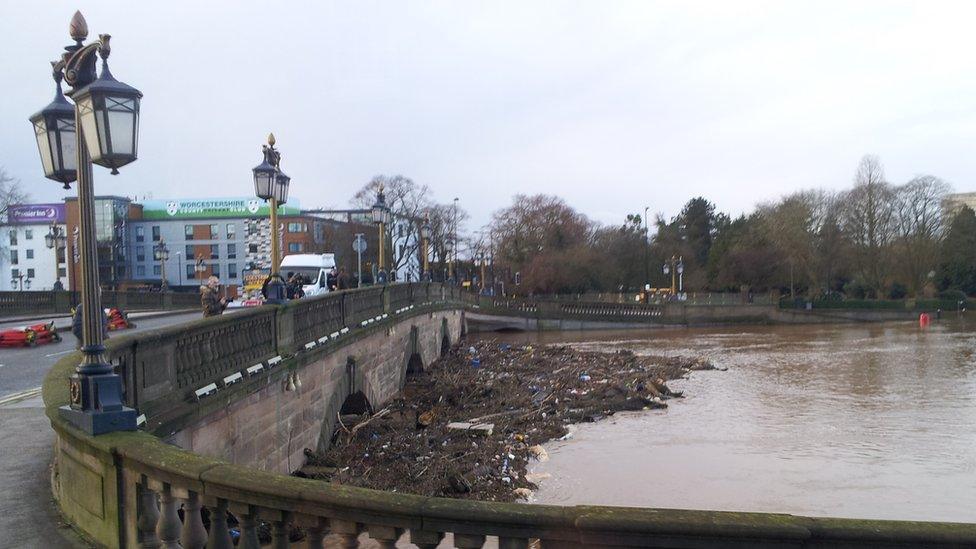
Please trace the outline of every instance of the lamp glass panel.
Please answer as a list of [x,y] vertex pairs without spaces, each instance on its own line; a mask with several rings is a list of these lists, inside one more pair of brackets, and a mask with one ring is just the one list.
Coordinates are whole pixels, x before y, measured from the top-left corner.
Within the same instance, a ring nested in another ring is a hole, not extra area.
[[36,138],[45,175],[50,176],[54,174],[54,164],[52,156],[50,139],[53,132],[48,132],[46,128],[46,124],[43,118],[40,118],[34,122]]
[[96,153],[99,149],[100,145],[98,134],[98,127],[96,122],[95,111],[92,104],[92,99],[90,96],[82,99],[76,104],[79,111],[82,125],[82,131],[89,154],[94,158]]
[[77,169],[77,141],[76,128],[74,119],[57,119],[57,123],[59,131],[62,169],[72,171]]
[[107,152],[111,154],[128,155],[134,154],[134,134],[136,126],[135,122],[136,116],[134,108],[135,100],[131,98],[105,97],[107,107],[106,112],[111,138],[111,148]]

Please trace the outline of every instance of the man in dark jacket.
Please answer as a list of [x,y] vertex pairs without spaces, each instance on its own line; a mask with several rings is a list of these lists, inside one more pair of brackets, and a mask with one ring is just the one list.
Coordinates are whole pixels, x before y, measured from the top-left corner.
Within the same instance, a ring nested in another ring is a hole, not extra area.
[[208,280],[206,285],[200,286],[201,298],[201,304],[204,317],[216,316],[222,314],[227,305],[226,299],[221,297],[219,293],[219,279],[215,276],[211,276]]

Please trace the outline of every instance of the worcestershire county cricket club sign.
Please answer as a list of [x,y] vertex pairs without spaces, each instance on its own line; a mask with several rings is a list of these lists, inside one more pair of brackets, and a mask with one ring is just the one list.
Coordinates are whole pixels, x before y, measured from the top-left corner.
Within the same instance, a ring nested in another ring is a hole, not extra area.
[[[143,202],[143,219],[150,220],[173,219],[193,219],[267,217],[270,213],[269,205],[265,201],[252,197],[237,198],[178,199],[148,200]],[[279,208],[279,214],[286,215],[295,215],[301,212],[295,199],[290,198],[289,203]]]

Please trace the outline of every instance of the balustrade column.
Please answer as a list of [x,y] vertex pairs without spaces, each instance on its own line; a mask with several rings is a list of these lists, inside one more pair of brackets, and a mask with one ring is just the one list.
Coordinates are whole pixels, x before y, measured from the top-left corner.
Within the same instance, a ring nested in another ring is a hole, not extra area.
[[372,525],[368,527],[368,533],[371,538],[377,542],[381,549],[394,549],[397,541],[403,533],[403,530],[398,528],[383,526],[374,526]]
[[240,515],[241,539],[238,546],[247,549],[260,549],[260,544],[257,533],[257,521],[256,510],[251,509],[247,514]]
[[209,538],[207,544],[207,549],[233,549],[233,542],[229,532],[227,520],[228,502],[223,499],[218,499],[217,504],[213,509],[210,516],[210,527]]
[[306,545],[307,549],[322,549],[326,530],[325,526],[310,526],[306,530]]
[[361,526],[355,522],[345,521],[332,521],[331,526],[331,532],[339,537],[340,547],[347,549],[353,549],[358,547],[358,537],[361,531]]
[[157,533],[164,549],[180,549],[181,547],[179,539],[182,525],[179,518],[178,511],[178,500],[173,496],[171,488],[169,484],[164,484],[160,494],[161,516],[157,526]]
[[184,505],[184,519],[181,537],[181,541],[183,549],[203,549],[207,541],[207,532],[202,522],[201,509],[201,502],[198,494],[191,491]]
[[480,549],[484,545],[486,537],[483,535],[478,535],[460,534],[454,533],[454,544],[459,549]]
[[272,541],[272,549],[288,549],[289,542],[288,529],[288,524],[287,520],[277,520],[273,522]]
[[410,540],[412,544],[416,545],[421,549],[435,549],[440,544],[444,537],[444,533],[419,530],[410,530]]
[[160,516],[157,504],[156,493],[148,488],[144,475],[141,482],[137,486],[138,499],[137,520],[137,541],[142,548],[147,549],[156,549],[160,547],[161,543],[156,533],[156,529]]

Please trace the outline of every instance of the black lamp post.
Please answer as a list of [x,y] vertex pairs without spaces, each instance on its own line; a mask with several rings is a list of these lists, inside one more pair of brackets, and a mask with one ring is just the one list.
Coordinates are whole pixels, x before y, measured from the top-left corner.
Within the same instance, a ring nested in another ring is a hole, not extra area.
[[162,238],[153,248],[154,256],[155,259],[160,262],[161,282],[161,290],[165,293],[168,289],[168,283],[166,275],[166,263],[169,259],[169,250]]
[[385,260],[385,227],[391,220],[391,213],[385,201],[384,188],[381,183],[377,192],[377,199],[371,209],[371,214],[373,222],[378,226],[378,235],[379,239],[378,248],[378,265],[377,282],[380,284],[386,284],[388,279]]
[[54,249],[55,263],[55,281],[52,288],[55,291],[60,291],[64,289],[63,283],[60,280],[59,269],[59,250],[66,249],[66,236],[63,229],[54,222],[50,227],[49,232],[45,236],[45,245],[50,249]]
[[269,202],[270,208],[271,240],[271,272],[270,279],[266,287],[267,294],[265,304],[280,304],[288,301],[284,281],[279,273],[280,265],[279,238],[277,216],[279,206],[287,202],[290,177],[280,170],[280,153],[275,147],[275,136],[269,133],[267,145],[262,146],[263,162],[253,169],[256,196]]
[[431,237],[432,229],[430,224],[429,213],[425,213],[424,221],[420,228],[421,243],[422,251],[422,272],[421,281],[431,281],[431,275],[429,271],[429,241]]
[[[137,157],[138,123],[141,92],[114,79],[106,63],[110,52],[109,34],[100,35],[98,41],[84,45],[88,32],[87,24],[80,12],[75,12],[68,29],[75,43],[66,47],[60,60],[52,64],[57,93],[53,102],[30,118],[34,128],[45,176],[66,185],[77,180],[80,227],[80,244],[83,360],[70,380],[70,405],[61,407],[59,414],[78,428],[92,435],[136,428],[136,410],[123,406],[121,380],[104,356],[95,226],[92,163],[110,168],[113,174]],[[61,93],[60,84],[62,77],[72,88],[68,95],[74,103],[74,109]],[[96,55],[102,58],[101,73],[96,75]]]

